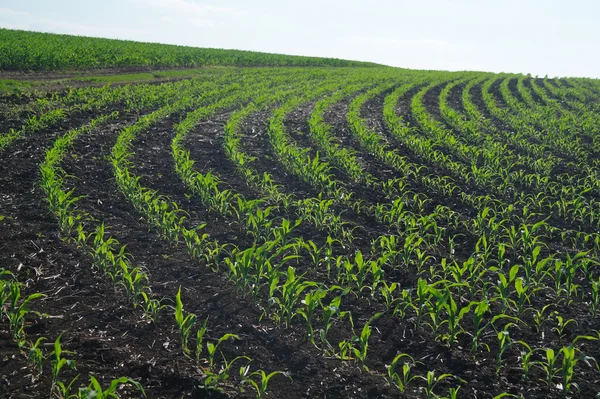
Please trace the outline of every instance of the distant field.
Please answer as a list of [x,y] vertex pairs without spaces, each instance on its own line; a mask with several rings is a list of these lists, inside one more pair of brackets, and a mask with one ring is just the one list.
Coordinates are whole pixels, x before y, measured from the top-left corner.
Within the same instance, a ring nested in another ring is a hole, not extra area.
[[[46,70],[35,77],[14,79],[0,96],[0,320],[1,397],[69,397],[92,394],[115,383],[120,397],[139,397],[142,388],[152,398],[206,397],[219,398],[594,398],[600,390],[600,81],[588,79],[543,79],[511,74],[412,71],[387,67],[273,68],[269,65],[357,65],[348,61],[233,52],[56,36],[89,57],[66,57],[67,51],[52,54],[48,35],[2,30],[0,46],[19,48],[21,42],[40,55],[38,59],[24,50],[13,50],[13,64],[2,61],[2,70]],[[214,67],[121,74],[116,71],[98,74],[86,69],[128,66],[199,66],[211,58],[214,65],[253,65],[261,68]],[[82,72],[62,75],[47,70],[81,68]],[[103,59],[104,46],[116,48]]]
[[[8,74],[9,79],[0,79],[0,92],[18,94],[40,90],[57,90],[63,88],[88,87],[93,86],[133,84],[154,82],[158,83],[172,80],[187,79],[206,74],[208,70],[201,68],[166,69],[150,69],[146,71],[131,72],[127,73],[109,69],[72,71],[59,73],[46,71],[39,73],[28,73]],[[203,67],[212,69],[219,68],[237,68],[224,66],[222,67]]]
[[3,29],[0,28],[0,71],[55,71],[69,69],[155,67],[236,66],[240,67],[261,66],[284,67],[295,66],[334,67],[374,66],[378,64],[328,58],[295,56],[236,50],[212,49],[108,39],[84,37]]

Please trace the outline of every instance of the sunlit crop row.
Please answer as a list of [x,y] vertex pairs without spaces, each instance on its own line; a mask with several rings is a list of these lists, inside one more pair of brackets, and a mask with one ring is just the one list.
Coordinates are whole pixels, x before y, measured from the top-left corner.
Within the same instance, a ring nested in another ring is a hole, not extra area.
[[[571,85],[507,75],[342,68],[338,69],[255,69],[225,71],[208,77],[163,84],[87,89],[22,107],[23,127],[0,136],[3,149],[86,113],[88,122],[58,135],[40,166],[42,188],[63,239],[88,255],[92,265],[151,322],[168,313],[181,348],[182,360],[199,367],[204,387],[217,390],[235,383],[239,390],[252,388],[258,397],[265,397],[270,378],[291,377],[285,370],[256,370],[246,352],[224,357],[221,348],[245,338],[232,332],[212,337],[210,319],[198,320],[196,309],[186,308],[186,290],[181,288],[168,299],[154,296],[152,272],[137,264],[125,245],[84,205],[76,179],[68,179],[60,165],[82,135],[91,135],[115,121],[122,121],[108,159],[119,194],[156,235],[175,248],[183,248],[197,267],[206,267],[231,283],[240,298],[248,298],[261,317],[255,321],[282,335],[288,330],[301,331],[313,354],[346,365],[353,364],[406,394],[429,398],[472,396],[469,376],[407,346],[399,351],[380,336],[378,324],[389,320],[411,338],[452,353],[469,353],[466,361],[484,365],[495,372],[496,397],[520,397],[503,381],[516,372],[524,388],[544,387],[555,396],[576,396],[580,387],[600,381],[597,345],[599,334],[591,327],[600,310],[600,234],[600,200],[596,155],[598,107],[585,101],[597,94],[595,85],[574,81]],[[191,225],[193,212],[161,190],[149,186],[135,164],[141,139],[151,141],[153,128],[170,126],[171,146],[163,151],[174,166],[173,177],[212,216],[199,225]],[[203,159],[194,159],[190,137],[198,134],[202,123],[227,114],[220,136],[210,138],[218,143],[233,173],[204,168]],[[31,344],[23,337],[23,322],[31,301],[18,298],[12,276],[5,272],[2,287],[3,316],[9,321],[14,340],[35,359],[39,344]],[[216,240],[209,232],[220,223],[242,238]],[[75,389],[65,382],[51,389],[66,398]],[[372,347],[386,348],[388,359],[374,359]],[[244,183],[248,191],[237,193],[227,178]],[[52,357],[62,367],[69,364],[56,348]],[[337,127],[326,122],[336,108],[339,112]]]

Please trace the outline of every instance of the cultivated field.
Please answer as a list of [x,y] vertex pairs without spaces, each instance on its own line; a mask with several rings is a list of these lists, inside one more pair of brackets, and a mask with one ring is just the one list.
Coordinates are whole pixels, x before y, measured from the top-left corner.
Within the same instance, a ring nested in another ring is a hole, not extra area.
[[[594,398],[600,390],[600,82],[587,79],[542,79],[520,75],[408,70],[343,62],[270,55],[289,67],[220,67],[170,62],[81,64],[0,63],[9,90],[0,95],[0,397],[109,397],[113,388],[120,397],[303,398]],[[80,67],[195,66],[196,71],[145,72],[120,81],[116,72],[53,75],[47,70]],[[0,34],[18,41],[23,33],[1,30]],[[26,75],[24,70],[45,70],[44,75]],[[269,65],[248,53],[253,65]],[[39,47],[55,39],[40,35]],[[231,59],[210,65],[237,65]]]

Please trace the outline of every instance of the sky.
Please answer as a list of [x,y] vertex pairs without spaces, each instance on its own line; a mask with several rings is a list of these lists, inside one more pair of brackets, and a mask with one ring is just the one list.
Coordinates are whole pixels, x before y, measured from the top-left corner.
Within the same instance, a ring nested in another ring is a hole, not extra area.
[[371,0],[310,0],[296,1],[272,0],[0,0],[0,27],[8,28],[216,48],[239,49],[288,54],[330,57],[374,62],[392,66],[417,69],[452,70],[469,70],[499,72],[530,73],[534,76],[564,77],[568,76],[600,78],[600,1],[596,0]]

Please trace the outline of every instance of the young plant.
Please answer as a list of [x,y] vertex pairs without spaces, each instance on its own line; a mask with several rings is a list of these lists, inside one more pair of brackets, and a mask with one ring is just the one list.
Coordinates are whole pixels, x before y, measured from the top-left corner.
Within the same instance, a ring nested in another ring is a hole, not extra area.
[[377,313],[364,325],[360,336],[354,336],[353,341],[358,344],[358,348],[353,347],[353,351],[355,359],[359,360],[365,369],[366,369],[365,363],[367,355],[368,347],[368,343],[372,330],[371,323],[379,318],[383,313]]
[[80,388],[76,398],[87,399],[93,398],[98,399],[103,399],[118,398],[117,391],[120,385],[127,384],[132,384],[145,398],[146,396],[145,391],[140,383],[127,377],[122,377],[111,380],[109,387],[105,390],[103,390],[100,384],[94,376],[90,376],[90,384],[84,388]]
[[558,314],[556,314],[557,326],[552,328],[552,330],[556,332],[559,336],[561,339],[565,337],[566,333],[566,328],[569,324],[573,323],[577,324],[577,321],[574,319],[565,319],[561,316]]
[[530,287],[526,282],[524,278],[520,277],[515,279],[514,284],[515,291],[517,295],[517,300],[511,302],[514,303],[516,312],[519,317],[525,312],[526,306],[530,303],[530,299],[533,294],[535,290]]
[[548,320],[548,316],[545,315],[545,311],[552,306],[554,306],[554,304],[547,304],[540,310],[539,310],[535,308],[530,308],[530,309],[533,313],[533,326],[536,332],[536,333],[540,333],[542,324],[546,321]]
[[510,288],[511,283],[515,281],[517,274],[519,270],[519,266],[515,264],[510,270],[508,276],[507,276],[499,271],[497,276],[498,278],[497,286],[495,287],[498,294],[498,298],[502,304],[502,313],[509,307],[511,301],[510,296],[511,291]]
[[414,304],[413,304],[411,295],[410,290],[406,289],[402,289],[401,296],[402,297],[398,298],[398,303],[393,310],[393,315],[395,316],[397,315],[403,319],[405,318],[408,310],[414,308]]
[[315,316],[315,312],[317,308],[321,303],[322,299],[326,296],[327,291],[323,289],[317,289],[307,293],[305,297],[301,302],[306,306],[302,309],[300,309],[296,312],[305,319],[306,325],[306,336],[309,341],[314,345],[315,344],[313,323]]
[[339,359],[343,361],[348,361],[353,360],[352,354],[354,350],[353,344],[351,340],[343,340],[338,343],[339,353],[335,354],[334,352],[334,356]]
[[458,399],[458,393],[460,390],[460,386],[456,387],[450,387],[449,390],[448,398],[446,399]]
[[567,347],[563,347],[559,352],[563,354],[562,366],[560,371],[562,384],[561,385],[562,389],[566,392],[570,391],[572,386],[578,389],[578,385],[576,383],[572,382],[574,374],[574,369],[576,365],[580,359],[575,353],[576,349],[571,345]]
[[2,282],[2,306],[5,302],[9,302],[7,309],[3,312],[8,318],[11,335],[13,339],[21,349],[27,344],[24,330],[25,326],[25,318],[31,311],[29,307],[30,302],[36,299],[46,297],[46,295],[39,293],[35,293],[31,294],[26,298],[21,301],[21,285],[18,281],[10,282]]
[[426,387],[422,388],[425,394],[426,399],[439,399],[440,397],[433,392],[438,383],[445,379],[450,378],[457,378],[451,374],[442,374],[438,376],[435,375],[435,371],[428,371],[427,375],[426,377],[420,376],[426,383]]
[[120,282],[124,287],[128,297],[132,302],[135,309],[143,298],[141,294],[147,289],[148,276],[146,272],[140,267],[129,268],[126,262],[120,260],[121,270],[121,280]]
[[39,337],[34,344],[32,341],[28,349],[28,357],[29,361],[33,363],[37,370],[40,375],[43,371],[43,365],[45,357],[40,347],[41,343],[47,339],[44,337]]
[[496,355],[496,374],[499,374],[503,366],[503,358],[502,360],[504,354],[512,344],[512,340],[509,333],[508,329],[515,324],[511,323],[507,323],[503,329],[497,333],[498,345],[498,349]]
[[480,302],[471,303],[471,305],[476,305],[473,314],[473,327],[472,340],[471,351],[475,352],[480,346],[484,346],[489,353],[490,349],[486,343],[481,343],[481,339],[486,329],[490,326],[494,327],[494,323],[499,320],[504,319],[508,319],[517,322],[523,322],[519,319],[505,314],[498,314],[492,317],[489,321],[485,322],[484,321],[485,316],[489,314],[490,304],[488,301],[480,301]]
[[[419,328],[422,318],[430,307],[430,298],[432,297],[431,290],[432,289],[425,279],[419,278],[417,285],[417,292],[416,290],[417,297],[415,302],[411,302],[411,305],[415,311],[416,315],[416,319],[414,323],[416,328]],[[432,312],[433,316],[436,316],[435,312]]]
[[[268,374],[267,374],[262,370],[255,371],[251,373],[248,373],[249,369],[249,365],[240,369],[241,384],[249,384],[255,389],[257,394],[256,397],[257,399],[261,399],[265,397],[268,386],[270,379],[279,374],[284,376],[291,380],[292,380],[291,376],[288,373],[280,371],[274,371]],[[256,377],[257,381],[253,378]]]
[[545,354],[546,360],[541,360],[536,362],[535,365],[539,368],[545,373],[546,377],[545,381],[548,387],[553,387],[553,379],[556,375],[558,371],[557,368],[557,358],[553,349],[549,348],[545,350]]
[[175,320],[180,331],[180,335],[182,351],[185,356],[188,356],[190,352],[188,345],[189,336],[196,319],[195,315],[191,313],[184,315],[183,306],[181,299],[181,288],[180,286],[177,295],[176,293],[175,302]]
[[[189,255],[193,258],[199,260],[205,257],[206,253],[209,236],[208,233],[200,234],[197,232],[201,230],[205,227],[205,224],[202,224],[193,229],[182,228],[181,234],[186,245]],[[206,263],[210,264],[209,262]]]
[[590,279],[591,286],[590,299],[591,297],[590,303],[591,315],[595,318],[600,308],[600,277],[596,280]]
[[59,398],[64,399],[68,398],[71,391],[71,388],[80,375],[75,376],[66,386],[64,382],[59,380],[59,375],[62,369],[66,366],[76,371],[76,366],[74,360],[63,358],[63,353],[71,354],[72,352],[63,351],[60,342],[61,336],[58,336],[54,344],[54,351],[49,356],[54,358],[51,362],[52,381],[51,390],[51,395],[57,394]]
[[196,362],[199,365],[201,359],[200,357],[202,353],[202,349],[204,340],[204,337],[207,331],[207,328],[208,318],[206,318],[201,328],[199,328],[196,334],[195,350],[195,354]]
[[[388,377],[397,388],[403,393],[404,393],[409,383],[420,377],[416,375],[411,375],[412,368],[417,362],[410,355],[406,354],[398,354],[393,360],[390,365],[386,365]],[[403,362],[402,367],[401,374],[399,374],[397,370],[399,361],[404,358],[407,358],[411,362]]]
[[465,316],[470,310],[472,306],[476,304],[476,302],[472,302],[465,306],[459,309],[449,289],[446,289],[446,295],[449,300],[445,301],[444,308],[446,309],[448,330],[447,340],[449,347],[453,346],[456,342],[459,334],[463,332],[463,329],[460,325],[460,323]]
[[[473,314],[473,329],[472,338],[471,351],[474,352],[478,349],[481,344],[480,340],[483,334],[489,323],[483,323],[484,317],[488,312],[490,307],[489,302],[484,300],[479,302],[475,308]],[[487,348],[489,352],[489,345]]]
[[436,340],[439,339],[441,340],[441,335],[437,333],[442,325],[446,324],[447,320],[444,320],[443,315],[446,305],[448,298],[446,295],[448,291],[444,291],[444,295],[439,291],[431,286],[429,286],[428,290],[431,295],[431,299],[427,301],[427,305],[426,305],[429,317],[431,319],[431,323],[425,323],[430,326],[433,334]]
[[522,341],[516,341],[517,344],[521,345],[522,349],[520,351],[521,367],[522,375],[522,379],[525,380],[528,378],[531,367],[534,363],[532,360],[532,356],[535,352],[526,342]]
[[290,266],[287,270],[287,277],[285,282],[281,288],[281,298],[276,300],[280,308],[281,318],[286,328],[290,327],[292,319],[298,314],[295,307],[303,291],[310,287],[316,286],[316,282],[309,282],[303,281],[302,276],[296,276],[294,268]]
[[150,293],[145,291],[140,292],[141,299],[142,297],[141,305],[144,312],[144,316],[153,322],[157,320],[160,313],[167,305],[162,303],[166,298],[161,300],[153,298],[150,298]]
[[203,370],[206,377],[204,381],[204,387],[211,389],[217,389],[219,384],[223,383],[229,379],[231,371],[233,364],[239,360],[246,360],[250,362],[252,360],[246,356],[238,356],[230,361],[227,360],[224,355],[222,355],[223,363],[219,370],[215,368],[207,368]]
[[209,369],[214,371],[215,359],[216,352],[219,346],[225,341],[231,338],[235,340],[239,340],[239,336],[234,334],[228,333],[219,338],[216,343],[208,342],[207,344],[207,348],[209,364]]
[[399,288],[398,284],[394,282],[388,285],[387,281],[383,280],[383,286],[379,286],[379,291],[384,301],[386,312],[392,310],[397,302],[399,301],[399,298],[394,298],[394,292]]
[[[341,301],[342,297],[348,291],[344,291],[342,295],[337,296],[331,300],[330,304],[326,306],[323,306],[322,312],[323,328],[319,332],[321,342],[326,346],[326,350],[330,352],[334,352],[334,348],[328,340],[327,337],[329,331],[337,319],[342,319],[346,316],[350,316],[349,312],[340,310]],[[337,318],[333,317],[337,315]]]

